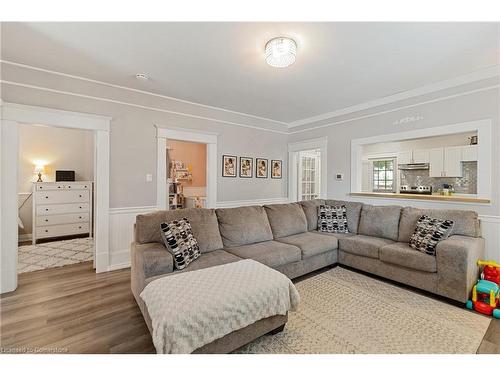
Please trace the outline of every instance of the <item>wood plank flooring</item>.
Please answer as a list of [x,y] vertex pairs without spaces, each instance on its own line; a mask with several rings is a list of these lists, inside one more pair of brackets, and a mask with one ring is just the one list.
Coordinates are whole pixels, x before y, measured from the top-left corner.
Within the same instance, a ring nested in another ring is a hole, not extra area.
[[[0,352],[85,353],[155,353],[154,347],[148,330],[130,289],[130,269],[126,269],[97,274],[93,271],[91,262],[87,262],[63,267],[26,273],[19,276],[19,288],[14,292],[2,294],[0,298]],[[493,319],[477,353],[500,353],[500,320]]]

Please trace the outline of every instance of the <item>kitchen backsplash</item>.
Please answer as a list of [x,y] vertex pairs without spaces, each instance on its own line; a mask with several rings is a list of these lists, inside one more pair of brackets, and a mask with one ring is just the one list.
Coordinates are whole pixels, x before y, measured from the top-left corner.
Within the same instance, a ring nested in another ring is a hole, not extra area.
[[462,173],[463,177],[458,178],[436,177],[429,177],[429,170],[400,170],[400,175],[401,185],[417,186],[421,185],[428,186],[432,186],[432,191],[436,192],[443,187],[443,184],[448,184],[453,186],[456,193],[465,194],[477,194],[477,162],[473,161],[474,162],[462,162]]

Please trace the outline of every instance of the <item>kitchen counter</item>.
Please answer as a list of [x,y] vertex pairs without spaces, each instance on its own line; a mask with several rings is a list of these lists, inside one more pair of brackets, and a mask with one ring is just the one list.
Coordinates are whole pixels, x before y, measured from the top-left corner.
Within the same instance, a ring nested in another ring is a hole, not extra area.
[[454,194],[456,195],[446,196],[438,194],[426,195],[413,194],[391,193],[360,192],[355,193],[350,193],[351,196],[356,196],[378,198],[408,199],[419,200],[442,201],[454,202],[471,203],[491,203],[490,199],[478,198],[474,196],[462,195]]

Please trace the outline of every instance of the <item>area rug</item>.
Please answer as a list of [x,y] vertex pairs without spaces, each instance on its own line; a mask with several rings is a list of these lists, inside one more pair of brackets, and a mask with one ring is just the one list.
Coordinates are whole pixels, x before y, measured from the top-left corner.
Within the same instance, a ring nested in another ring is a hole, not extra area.
[[318,275],[298,282],[296,285],[301,297],[301,302],[297,311],[289,313],[289,320],[283,332],[273,335],[266,335],[238,350],[237,353],[282,353],[286,354],[305,353],[342,353],[476,353],[486,332],[490,322],[489,318],[452,305],[340,267],[336,267]]
[[79,238],[75,239],[49,242],[33,245],[26,245],[18,247],[18,273],[24,273],[44,269],[58,267],[66,265],[89,261],[93,259],[93,238]]

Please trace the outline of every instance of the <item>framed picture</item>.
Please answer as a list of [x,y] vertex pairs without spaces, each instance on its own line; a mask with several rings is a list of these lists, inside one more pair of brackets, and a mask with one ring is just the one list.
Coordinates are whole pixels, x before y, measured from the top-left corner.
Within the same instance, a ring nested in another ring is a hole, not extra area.
[[222,176],[225,177],[237,177],[237,156],[223,155],[222,162]]
[[239,177],[244,178],[252,178],[253,176],[253,158],[247,157],[240,157],[240,162],[239,167],[240,165],[239,172]]
[[259,178],[268,178],[268,159],[256,158],[256,177]]
[[271,178],[274,179],[281,179],[282,177],[282,160],[271,160]]

